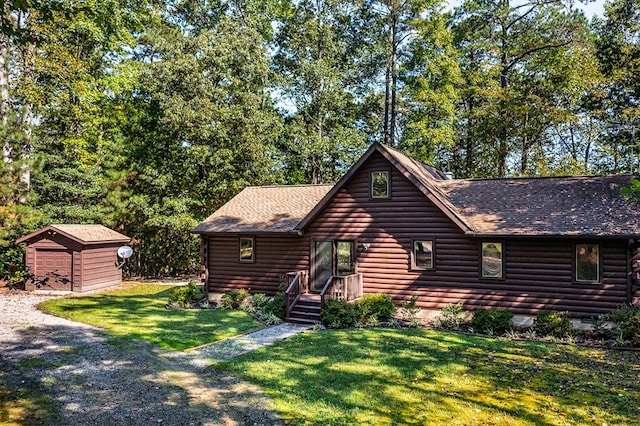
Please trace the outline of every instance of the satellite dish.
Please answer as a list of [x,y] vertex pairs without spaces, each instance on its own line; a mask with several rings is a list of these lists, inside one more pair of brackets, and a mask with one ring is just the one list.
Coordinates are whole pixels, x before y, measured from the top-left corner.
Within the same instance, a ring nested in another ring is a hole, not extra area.
[[121,269],[127,259],[132,256],[133,252],[132,248],[129,246],[124,245],[126,246],[121,246],[117,251],[117,256],[123,260],[119,263],[116,263],[116,267],[117,269]]
[[118,258],[119,257],[125,259],[127,259],[132,256],[133,252],[132,248],[129,246],[124,246],[120,247],[117,251]]

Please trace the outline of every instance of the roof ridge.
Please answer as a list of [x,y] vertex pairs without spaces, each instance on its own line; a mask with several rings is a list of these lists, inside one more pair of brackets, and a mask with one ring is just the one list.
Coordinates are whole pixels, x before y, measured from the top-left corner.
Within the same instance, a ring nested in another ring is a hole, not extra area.
[[333,186],[336,184],[327,183],[325,184],[298,184],[266,185],[250,185],[243,188],[243,189],[254,188],[264,189],[273,188],[282,188],[305,187],[312,187]]
[[535,180],[568,179],[590,178],[605,177],[631,177],[635,175],[629,173],[620,173],[616,174],[593,174],[573,175],[551,176],[528,176],[506,177],[477,178],[471,178],[451,179],[439,181],[440,182],[453,182],[476,181],[474,182],[483,181],[496,181],[519,180]]

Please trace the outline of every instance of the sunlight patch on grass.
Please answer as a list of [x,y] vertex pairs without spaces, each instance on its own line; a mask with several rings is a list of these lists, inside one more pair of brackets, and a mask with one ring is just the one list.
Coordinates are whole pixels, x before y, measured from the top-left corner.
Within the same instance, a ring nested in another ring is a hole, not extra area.
[[424,330],[396,330],[374,329],[306,333],[217,365],[262,386],[274,399],[275,408],[293,424],[442,424],[455,425],[482,424],[503,425],[558,424],[628,424],[638,422],[640,410],[633,397],[640,393],[640,354],[597,350],[532,342],[514,342]]
[[0,371],[0,424],[8,426],[13,425],[36,424],[52,424],[56,416],[49,397],[42,394],[42,390],[30,384],[22,384],[20,387],[8,385],[7,372]]
[[164,348],[175,350],[182,350],[227,338],[259,329],[262,326],[249,315],[240,311],[206,310],[167,310],[165,306],[173,286],[150,284],[126,285],[123,289],[113,290],[98,294],[79,297],[57,298],[42,303],[38,306],[47,312],[73,320],[107,329],[113,335],[124,339],[139,338],[150,341]]

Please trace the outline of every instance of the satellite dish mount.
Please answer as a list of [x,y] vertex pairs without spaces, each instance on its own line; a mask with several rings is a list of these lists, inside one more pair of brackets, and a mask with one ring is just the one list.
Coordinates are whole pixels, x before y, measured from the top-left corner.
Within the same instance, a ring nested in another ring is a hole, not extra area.
[[117,256],[122,259],[122,260],[117,263],[116,266],[117,269],[121,269],[127,259],[132,256],[133,252],[132,248],[130,246],[124,245],[126,246],[121,246],[117,251]]

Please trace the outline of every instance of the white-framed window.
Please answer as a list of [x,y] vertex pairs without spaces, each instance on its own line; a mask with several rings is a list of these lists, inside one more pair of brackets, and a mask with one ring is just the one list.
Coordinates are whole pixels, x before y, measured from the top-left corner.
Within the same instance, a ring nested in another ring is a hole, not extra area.
[[575,249],[575,278],[577,282],[600,282],[601,269],[600,266],[600,255],[599,244],[576,244]]
[[482,242],[481,255],[481,278],[503,278],[503,244],[500,242]]

